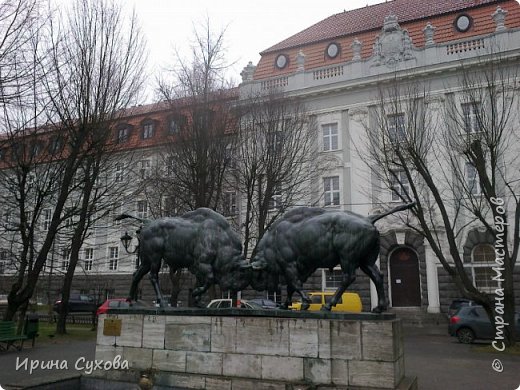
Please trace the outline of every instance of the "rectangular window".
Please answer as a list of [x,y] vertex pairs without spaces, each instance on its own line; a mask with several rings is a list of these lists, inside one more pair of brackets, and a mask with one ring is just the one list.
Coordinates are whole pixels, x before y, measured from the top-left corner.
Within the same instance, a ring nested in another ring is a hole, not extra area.
[[331,271],[327,269],[324,269],[324,285],[325,289],[333,289],[335,290],[340,287],[343,281],[343,274],[341,270],[339,269],[334,269]]
[[324,183],[324,205],[327,206],[336,205],[340,205],[340,195],[339,180],[339,176],[335,176],[333,177],[326,177],[323,179]]
[[92,270],[94,255],[94,249],[92,248],[87,248],[85,249],[84,250],[84,270],[86,271],[90,271]]
[[25,214],[26,223],[30,225],[32,224],[32,220],[33,212],[31,211],[26,211]]
[[137,213],[139,218],[146,219],[148,218],[148,204],[147,200],[141,200],[137,201]]
[[226,148],[225,152],[225,156],[226,162],[229,167],[229,168],[236,169],[237,167],[237,163],[236,154],[233,149],[231,145],[227,145]]
[[391,193],[391,197],[392,201],[398,201],[402,200],[402,197],[406,197],[410,190],[409,187],[409,183],[408,178],[405,171],[396,171],[395,176],[391,174],[390,181]]
[[223,192],[223,215],[226,216],[232,216],[237,214],[237,199],[236,192],[227,191],[229,192]]
[[177,120],[173,118],[172,117],[169,121],[168,131],[169,135],[175,135],[179,133],[179,125]]
[[2,218],[1,223],[4,228],[5,228],[9,227],[10,223],[10,212],[8,211],[4,211],[1,216]]
[[284,131],[273,130],[269,130],[271,131],[267,134],[267,144],[268,150],[272,152],[273,153],[280,153],[283,151],[286,134]]
[[115,164],[114,181],[117,182],[123,182],[124,178],[124,164],[122,163],[117,163]]
[[66,272],[69,267],[69,263],[70,249],[68,248],[61,248],[61,270]]
[[44,209],[42,214],[43,219],[42,224],[42,228],[44,231],[48,231],[49,228],[51,223],[52,214],[52,210],[50,209]]
[[402,142],[406,139],[405,124],[405,114],[396,114],[394,115],[390,115],[387,117],[388,123],[388,134],[390,142],[394,143],[398,143]]
[[275,189],[273,195],[269,201],[269,210],[274,210],[278,209],[282,207],[282,195],[279,189]]
[[138,163],[138,168],[139,174],[141,178],[147,178],[150,176],[151,172],[151,161],[149,160],[140,160]]
[[323,141],[323,151],[330,151],[338,149],[338,126],[337,122],[332,124],[328,124],[322,125]]
[[169,157],[166,162],[166,175],[169,177],[173,177],[175,172],[175,157]]
[[480,103],[472,102],[474,103],[466,103],[461,105],[463,117],[463,121],[464,129],[468,134],[473,133],[477,133],[481,131],[481,127],[478,120],[478,111],[480,108]]
[[109,270],[113,271],[117,270],[118,266],[118,255],[119,251],[117,250],[120,248],[116,247],[109,247]]
[[148,139],[153,137],[154,133],[154,126],[153,122],[148,122],[143,125],[143,139]]
[[4,274],[6,269],[8,259],[9,255],[9,251],[6,249],[0,249],[0,274]]
[[127,142],[129,139],[129,128],[127,127],[123,127],[125,128],[121,128],[118,130],[118,134],[117,141],[119,144]]
[[49,153],[53,155],[58,153],[62,150],[64,145],[63,143],[63,139],[59,137],[53,137],[55,138],[51,139],[49,146]]
[[481,189],[480,182],[476,168],[472,163],[468,162],[465,165],[465,177],[466,183],[469,193],[473,195],[477,195],[481,194]]

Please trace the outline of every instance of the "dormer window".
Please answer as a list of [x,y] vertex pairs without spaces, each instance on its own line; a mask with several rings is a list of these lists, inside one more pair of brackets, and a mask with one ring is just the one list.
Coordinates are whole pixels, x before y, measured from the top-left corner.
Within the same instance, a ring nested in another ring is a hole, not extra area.
[[52,155],[54,155],[62,151],[64,145],[63,140],[61,137],[55,137],[51,139],[49,145],[49,153]]
[[168,134],[171,135],[175,135],[179,133],[180,131],[180,124],[179,124],[177,119],[173,118],[171,118],[169,119],[168,130]]
[[177,114],[177,115],[170,116],[168,119],[168,135],[176,135],[180,134],[183,128],[186,124],[187,120],[186,116]]
[[150,120],[146,121],[145,121],[142,126],[142,139],[148,139],[153,137],[154,135],[154,122]]
[[36,141],[32,143],[31,148],[31,157],[36,157],[40,155],[42,151],[43,147],[41,142],[37,141]]
[[117,136],[116,140],[118,144],[120,144],[128,142],[130,135],[130,128],[128,125],[124,125],[117,128]]

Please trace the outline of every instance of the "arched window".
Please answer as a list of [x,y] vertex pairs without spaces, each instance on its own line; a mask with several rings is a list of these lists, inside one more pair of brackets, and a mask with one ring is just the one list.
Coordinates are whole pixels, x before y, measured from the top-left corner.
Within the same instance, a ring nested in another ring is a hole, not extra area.
[[472,255],[471,274],[475,285],[480,291],[489,293],[494,291],[497,286],[498,286],[497,281],[493,280],[493,277],[497,276],[492,267],[496,265],[495,260],[495,254],[493,246],[489,244],[478,244],[473,248]]

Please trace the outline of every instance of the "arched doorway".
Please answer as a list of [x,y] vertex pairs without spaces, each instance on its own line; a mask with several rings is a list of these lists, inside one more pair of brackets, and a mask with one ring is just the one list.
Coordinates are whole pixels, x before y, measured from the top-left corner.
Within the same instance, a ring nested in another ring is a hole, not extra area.
[[393,251],[390,257],[390,275],[392,302],[392,307],[404,307],[421,306],[421,301],[419,267],[417,254],[412,250],[404,246]]

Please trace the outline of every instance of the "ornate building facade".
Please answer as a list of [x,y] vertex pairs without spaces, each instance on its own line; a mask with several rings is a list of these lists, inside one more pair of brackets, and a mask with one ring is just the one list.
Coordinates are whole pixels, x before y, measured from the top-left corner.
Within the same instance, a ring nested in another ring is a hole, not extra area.
[[[318,159],[325,158],[335,163],[313,186],[307,204],[315,204],[334,210],[343,210],[368,215],[393,206],[402,199],[397,194],[407,188],[402,180],[393,187],[381,181],[368,161],[367,136],[378,125],[377,114],[381,87],[418,80],[428,80],[429,90],[428,101],[424,102],[431,112],[433,122],[443,123],[442,112],[447,105],[454,104],[463,109],[461,74],[463,66],[476,67],[494,54],[515,67],[520,64],[520,5],[514,0],[497,1],[475,0],[426,2],[418,0],[394,0],[333,15],[261,52],[259,64],[249,63],[242,72],[242,82],[231,98],[238,101],[273,89],[302,100],[318,126]],[[397,215],[377,223],[382,235],[379,266],[384,275],[391,307],[412,307],[433,313],[444,312],[452,299],[459,296],[457,289],[424,238],[414,230],[406,227]],[[175,132],[177,118],[172,116],[167,106],[157,104],[134,108],[116,127],[114,137],[127,144],[120,155],[132,153],[132,165],[116,165],[112,177],[115,181],[130,177],[128,191],[109,216],[125,211],[146,218],[151,217],[146,199],[141,197],[133,177],[146,176],[149,170],[160,164],[160,148],[167,136]],[[126,296],[130,283],[130,275],[135,269],[135,255],[125,253],[119,237],[126,231],[136,230],[136,226],[114,222],[112,217],[99,220],[86,241],[82,261],[76,272],[75,289],[103,296]],[[458,239],[468,274],[478,288],[491,292],[494,287],[490,272],[493,256],[493,238],[469,224]],[[59,275],[67,268],[67,255],[58,242],[47,269],[42,276],[38,299],[44,301],[45,291],[50,289],[56,298],[59,293]],[[320,270],[307,281],[307,290],[333,289],[342,281],[339,270]],[[350,289],[361,293],[365,310],[376,305],[377,293],[366,276],[360,274]],[[221,211],[236,220],[236,226],[241,226],[243,196],[230,190]],[[394,110],[386,118],[397,135],[407,115],[406,110]],[[8,251],[4,247],[0,252],[0,274],[9,275]],[[152,299],[152,288],[146,280],[142,284],[142,299]],[[188,303],[187,291],[193,281],[187,280],[180,300],[183,305]],[[464,119],[471,128],[474,106],[469,105]],[[0,292],[8,292],[8,275],[0,278]],[[511,167],[507,174],[519,176],[519,167]],[[164,284],[167,290],[167,272],[163,272]],[[246,291],[244,297],[262,294]],[[518,90],[518,78],[515,84],[506,87]],[[520,284],[520,274],[516,272],[516,284]]]

